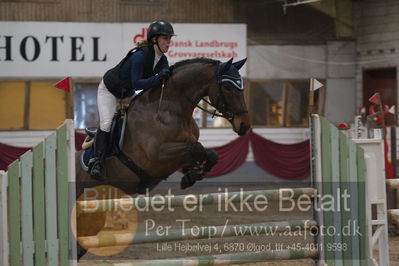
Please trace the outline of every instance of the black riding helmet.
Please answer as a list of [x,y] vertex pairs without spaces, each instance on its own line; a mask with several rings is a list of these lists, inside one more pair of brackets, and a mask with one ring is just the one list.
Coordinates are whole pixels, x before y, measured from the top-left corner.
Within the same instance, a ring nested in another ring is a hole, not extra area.
[[162,35],[175,36],[174,31],[172,26],[169,22],[162,20],[158,20],[151,23],[148,28],[147,35],[147,39],[150,44],[151,42],[152,37]]

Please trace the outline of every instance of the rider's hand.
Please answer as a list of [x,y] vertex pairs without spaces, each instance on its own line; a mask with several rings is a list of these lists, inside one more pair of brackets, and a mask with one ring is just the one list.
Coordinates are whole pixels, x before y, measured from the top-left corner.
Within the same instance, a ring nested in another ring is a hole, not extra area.
[[158,74],[159,76],[159,80],[160,78],[161,82],[165,82],[168,78],[170,76],[170,72],[169,68],[163,68]]

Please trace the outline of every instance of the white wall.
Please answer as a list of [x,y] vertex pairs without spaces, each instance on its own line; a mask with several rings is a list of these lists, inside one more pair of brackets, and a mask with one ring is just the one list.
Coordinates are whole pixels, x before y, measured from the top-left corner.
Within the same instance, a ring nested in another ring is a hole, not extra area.
[[[300,142],[310,138],[309,132],[309,128],[253,128],[252,130],[256,133],[269,140],[279,143],[286,144],[290,144]],[[234,133],[232,129],[226,128],[221,129],[201,129],[199,141],[206,147],[213,147],[222,145],[227,143],[233,140],[239,136],[235,133]]]
[[2,143],[14,146],[23,147],[32,147],[42,141],[54,131],[0,131],[0,143]]
[[326,80],[325,93],[325,115],[331,122],[336,123],[351,122],[355,113],[355,43],[351,41],[336,41],[329,42],[325,45],[292,45],[278,46],[274,45],[262,46],[249,46],[248,49],[249,58],[248,63],[248,78],[252,80],[283,79],[304,79],[317,78]]
[[306,79],[311,77],[318,78],[325,78],[326,74],[326,66],[324,63],[326,60],[326,49],[325,45],[315,46],[287,45],[286,46],[267,45],[263,46],[248,46],[248,53],[249,57],[248,62],[248,78],[253,79]]
[[356,112],[356,93],[355,70],[355,49],[356,47],[354,42],[348,41],[331,41],[327,43],[327,85],[325,107],[325,115],[331,122],[336,124],[343,123],[349,123],[353,121],[353,118]]
[[[301,142],[310,138],[310,132],[309,128],[253,128],[254,132],[271,141],[284,144],[290,144],[294,143]],[[202,129],[199,141],[206,147],[215,147],[220,146],[229,142],[237,138],[237,134],[232,131],[232,129],[226,129]],[[253,161],[253,156],[251,147],[250,145],[249,152],[247,157],[247,161]]]

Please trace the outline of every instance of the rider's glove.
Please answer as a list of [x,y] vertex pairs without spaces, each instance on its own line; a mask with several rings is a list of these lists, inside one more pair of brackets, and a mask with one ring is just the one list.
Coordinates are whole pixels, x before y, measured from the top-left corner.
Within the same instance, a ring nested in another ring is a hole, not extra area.
[[170,72],[169,68],[163,68],[158,74],[159,78],[162,83],[166,81],[170,75]]

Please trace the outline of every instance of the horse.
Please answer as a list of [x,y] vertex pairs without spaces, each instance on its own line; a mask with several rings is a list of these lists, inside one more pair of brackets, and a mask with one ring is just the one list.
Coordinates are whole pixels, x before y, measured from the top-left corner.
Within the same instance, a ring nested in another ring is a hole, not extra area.
[[[204,97],[208,96],[211,105],[225,118],[230,122],[234,131],[240,136],[244,136],[250,127],[250,119],[244,98],[244,89],[241,77],[238,71],[245,63],[246,59],[233,63],[233,59],[223,63],[217,60],[206,58],[196,58],[180,61],[171,67],[171,75],[162,88],[155,88],[142,92],[131,102],[127,111],[127,123],[121,150],[127,160],[133,161],[139,171],[134,172],[117,158],[113,157],[105,161],[106,181],[96,181],[82,168],[79,159],[82,151],[76,153],[76,182],[77,196],[81,195],[85,188],[101,185],[109,185],[121,189],[127,194],[133,195],[153,188],[163,180],[180,168],[185,173],[180,187],[185,188],[192,185],[203,177],[217,162],[217,155],[213,151],[206,149],[198,142],[199,136],[199,129],[192,115],[195,108]],[[105,219],[101,214],[86,214],[78,216],[78,236],[96,235],[104,225]]]

